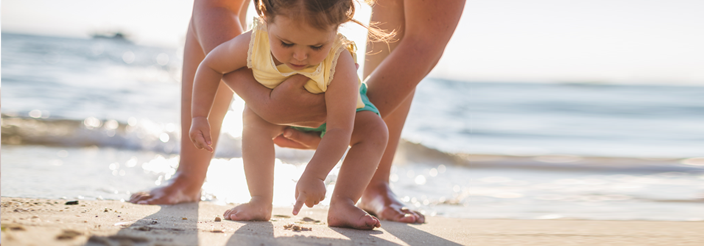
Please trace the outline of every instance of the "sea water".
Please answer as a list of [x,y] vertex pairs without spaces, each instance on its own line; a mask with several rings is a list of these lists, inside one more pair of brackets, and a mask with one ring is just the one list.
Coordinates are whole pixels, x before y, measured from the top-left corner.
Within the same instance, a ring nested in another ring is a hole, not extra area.
[[[665,85],[623,85],[584,83],[503,83],[426,78],[419,84],[403,135],[403,139],[390,178],[394,192],[411,208],[432,215],[469,218],[656,220],[704,220],[704,96],[704,87]],[[180,124],[179,119],[181,50],[137,45],[125,40],[65,38],[2,33],[2,196],[15,197],[125,200],[132,193],[162,184],[172,176],[179,161]],[[236,97],[226,117],[219,147],[209,169],[202,196],[204,200],[219,203],[242,203],[249,199],[242,167],[241,148],[241,112],[244,102]],[[277,148],[274,206],[289,206],[293,204],[294,185],[314,151]],[[325,180],[330,192],[334,186],[339,164]]]

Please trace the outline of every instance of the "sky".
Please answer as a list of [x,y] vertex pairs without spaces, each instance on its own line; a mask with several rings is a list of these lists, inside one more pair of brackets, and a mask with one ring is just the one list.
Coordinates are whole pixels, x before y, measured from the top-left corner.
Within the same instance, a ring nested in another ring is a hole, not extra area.
[[[656,83],[704,85],[704,7],[704,0],[592,0],[588,1],[568,0],[468,0],[461,21],[441,60],[429,76],[466,81],[550,82],[608,83]],[[3,0],[2,5],[2,31],[58,36],[83,37],[88,38],[92,32],[121,31],[126,33],[138,44],[175,47],[181,47],[194,0]],[[363,29],[350,27],[346,34],[363,48],[364,38]],[[369,15],[369,7],[364,7],[357,18],[364,21]]]

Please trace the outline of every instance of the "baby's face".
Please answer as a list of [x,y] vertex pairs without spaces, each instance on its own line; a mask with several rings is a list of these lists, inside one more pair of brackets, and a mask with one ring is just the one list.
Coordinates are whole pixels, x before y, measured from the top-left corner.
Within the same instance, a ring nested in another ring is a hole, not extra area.
[[293,70],[300,70],[320,64],[326,57],[332,46],[336,36],[336,28],[332,26],[326,30],[320,30],[309,25],[301,21],[296,21],[284,15],[279,15],[274,18],[274,22],[268,23],[268,30],[271,52],[277,64],[285,64]]

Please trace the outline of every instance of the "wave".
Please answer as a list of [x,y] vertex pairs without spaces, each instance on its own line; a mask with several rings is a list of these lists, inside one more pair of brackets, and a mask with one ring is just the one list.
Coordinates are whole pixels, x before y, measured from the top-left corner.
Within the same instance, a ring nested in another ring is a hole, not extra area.
[[[160,124],[147,120],[125,123],[109,120],[104,121],[91,117],[81,120],[59,119],[25,118],[2,115],[2,145],[40,145],[70,147],[86,147],[91,146],[157,152],[167,154],[179,154],[181,134],[178,127],[171,124]],[[547,155],[525,156],[498,155],[475,153],[448,153],[423,144],[401,139],[397,152],[395,163],[415,163],[433,165],[450,165],[474,168],[496,168],[589,171],[594,170],[604,170],[641,172],[704,172],[704,158],[646,158],[624,157],[604,157],[565,155]],[[241,157],[241,138],[222,133],[215,156],[219,158],[234,158]],[[306,162],[313,156],[313,151],[276,148],[277,157],[289,162]]]
[[147,121],[130,124],[121,123],[114,120],[102,121],[96,118],[90,117],[83,120],[59,119],[48,119],[9,117],[2,115],[2,145],[40,145],[74,147],[84,147],[88,146],[109,147],[125,149],[154,151],[168,153],[173,153],[177,152],[175,139],[180,135],[175,131],[162,125]]
[[[92,117],[83,120],[28,118],[3,115],[2,120],[2,145],[38,145],[79,148],[92,146],[143,151],[150,151],[168,154],[178,154],[180,150],[180,143],[181,135],[177,126],[157,123],[147,120],[125,123],[112,120],[102,120]],[[399,149],[399,157],[412,162],[424,162],[440,164],[456,164],[467,165],[469,161],[460,155],[449,154],[415,143],[403,140]],[[241,157],[241,138],[232,136],[228,134],[221,134],[215,156],[221,158],[232,158]],[[314,151],[277,148],[277,157],[292,162],[305,162],[312,157]]]

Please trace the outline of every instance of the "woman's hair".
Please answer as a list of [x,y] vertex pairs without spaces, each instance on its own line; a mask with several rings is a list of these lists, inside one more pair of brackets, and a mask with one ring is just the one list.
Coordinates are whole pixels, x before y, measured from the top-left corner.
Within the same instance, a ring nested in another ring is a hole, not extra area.
[[[371,41],[380,41],[389,42],[395,34],[395,30],[389,33],[373,26],[367,26],[353,18],[355,11],[354,0],[254,0],[255,9],[260,17],[265,16],[268,22],[273,22],[275,17],[279,15],[284,15],[290,18],[304,21],[313,27],[322,30],[327,30],[331,25],[335,28],[344,23],[349,22],[353,22],[368,29]],[[367,4],[372,5],[375,0],[364,0]]]

